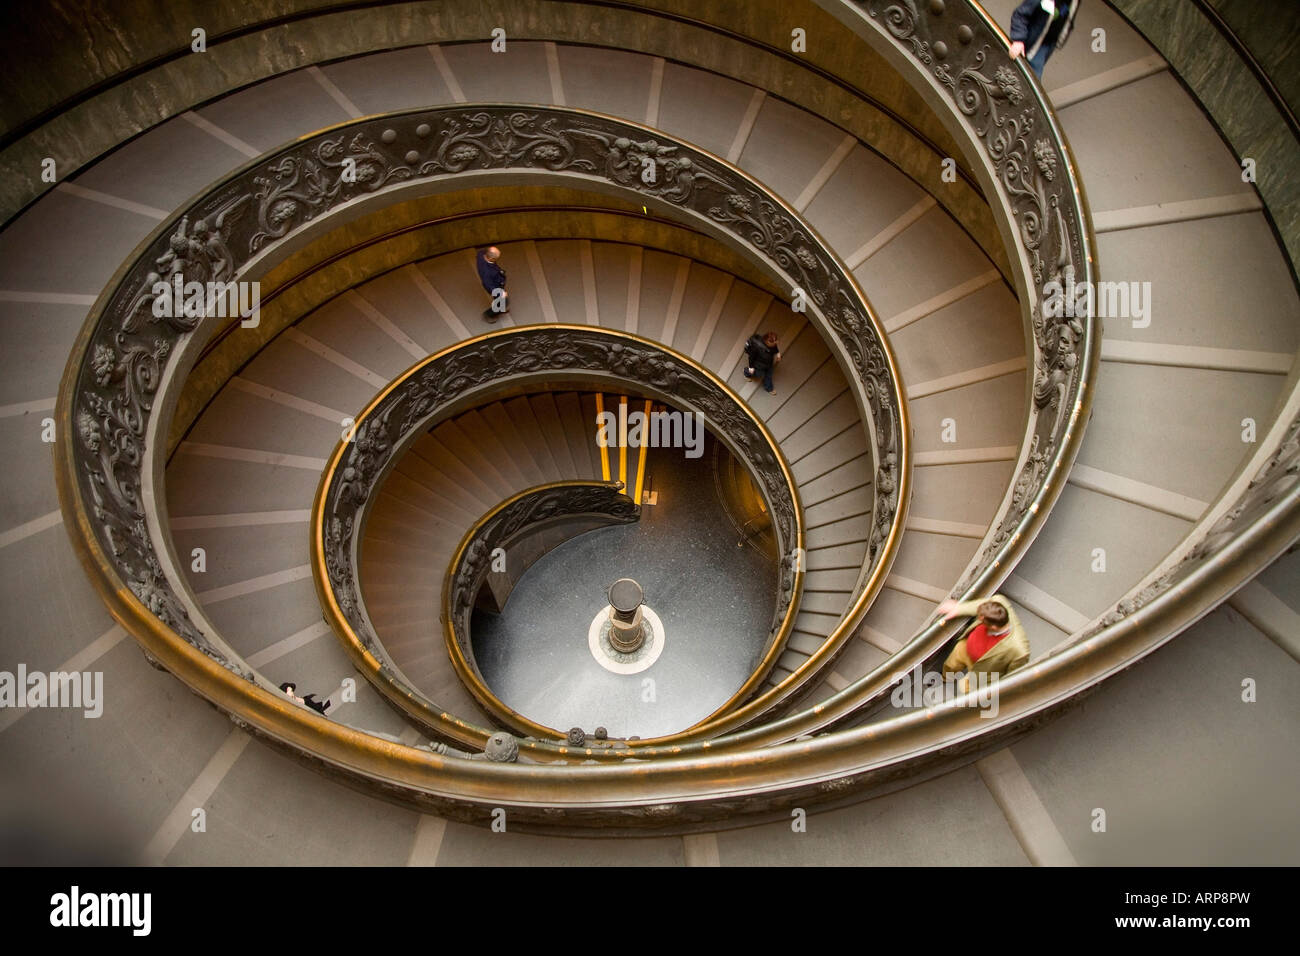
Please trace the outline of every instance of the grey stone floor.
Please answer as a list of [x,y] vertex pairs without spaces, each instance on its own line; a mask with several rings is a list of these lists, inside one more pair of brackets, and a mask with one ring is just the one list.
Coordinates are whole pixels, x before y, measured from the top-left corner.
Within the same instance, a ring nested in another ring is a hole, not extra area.
[[[510,706],[531,719],[559,729],[605,726],[612,736],[654,736],[682,730],[709,715],[745,681],[761,655],[774,608],[776,563],[752,547],[738,547],[739,534],[716,498],[711,447],[700,459],[688,459],[677,449],[650,449],[647,467],[659,504],[644,507],[640,523],[589,532],[565,543],[538,561],[519,581],[501,617],[476,611],[472,624],[474,652],[487,684]],[[649,669],[633,675],[613,674],[596,663],[588,648],[588,625],[605,604],[607,585],[620,576],[634,577],[644,588],[647,603],[662,619],[666,638],[663,654]]]

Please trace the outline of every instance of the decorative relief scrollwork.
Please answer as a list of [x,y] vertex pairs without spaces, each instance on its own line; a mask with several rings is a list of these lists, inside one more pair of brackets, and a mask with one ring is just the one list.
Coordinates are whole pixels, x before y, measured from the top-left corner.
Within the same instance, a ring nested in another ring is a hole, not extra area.
[[536,167],[555,171],[573,169],[595,172],[595,160],[579,156],[572,129],[561,127],[562,120],[557,117],[543,118],[538,114],[519,111],[502,112],[479,110],[474,112],[454,114],[445,119],[435,155],[418,166],[418,174],[455,173],[473,168]]
[[[382,656],[382,644],[360,605],[355,563],[355,531],[363,525],[362,512],[389,466],[393,449],[403,447],[413,435],[429,427],[442,409],[470,393],[525,376],[563,371],[581,371],[639,384],[660,392],[682,409],[699,412],[735,449],[763,489],[782,553],[793,547],[797,536],[796,503],[780,463],[759,424],[708,376],[656,346],[593,328],[531,326],[475,341],[431,359],[395,384],[359,423],[356,435],[324,493],[326,571],[337,603],[358,638],[375,656]],[[524,526],[561,513],[592,512],[618,520],[633,520],[639,510],[633,501],[602,486],[554,490],[525,497],[495,516],[471,544],[455,574],[453,614],[467,615],[488,568],[492,541],[510,536]],[[795,568],[782,566],[777,616],[783,617],[793,597]],[[467,620],[458,629],[467,650]]]
[[227,282],[233,277],[237,260],[227,241],[231,230],[249,199],[248,195],[238,195],[224,201],[210,214],[196,218],[191,226],[189,215],[182,217],[174,233],[169,237],[165,250],[154,259],[155,268],[146,272],[136,283],[134,293],[126,299],[117,314],[123,333],[136,333],[143,325],[163,323],[171,332],[182,333],[194,330],[203,317],[200,310],[185,308],[179,295],[165,308],[154,308],[159,283],[171,289],[178,285],[183,289],[189,283]]
[[[421,178],[487,170],[536,170],[589,176],[698,214],[767,255],[816,305],[857,374],[849,379],[868,415],[878,464],[901,449],[897,383],[892,377],[882,341],[848,275],[791,214],[737,171],[690,147],[602,117],[559,108],[450,107],[365,120],[290,145],[208,193],[159,232],[108,299],[83,358],[71,414],[81,498],[93,515],[100,548],[153,612],[195,646],[222,658],[186,616],[177,581],[166,579],[146,528],[140,490],[145,438],[164,364],[178,354],[188,337],[225,321],[173,302],[161,309],[159,282],[183,289],[191,284],[232,283],[249,260],[347,202]],[[679,396],[680,400],[703,399],[707,390],[667,356],[605,344],[555,342],[547,354],[519,343],[497,342],[481,354],[459,355],[435,376],[427,376],[390,419],[360,427],[342,474],[341,500],[364,503],[392,436],[490,370],[500,375],[598,360],[617,373]],[[761,441],[740,441],[759,469],[774,465]],[[877,521],[897,520],[896,493],[882,495]],[[732,410],[719,406],[713,409],[722,430],[739,422]],[[343,518],[327,535],[340,542],[352,536]],[[344,586],[339,600],[357,602]],[[345,573],[337,562],[330,576]]]
[[638,520],[641,508],[619,488],[603,483],[566,483],[536,489],[509,502],[478,527],[459,563],[448,570],[452,577],[450,596],[453,629],[465,659],[473,665],[474,657],[470,640],[470,618],[475,600],[489,573],[493,549],[507,547],[521,535],[543,522],[562,517],[597,516],[612,523],[625,523]]
[[956,111],[967,119],[975,140],[981,143],[1003,200],[1013,214],[1035,287],[1030,310],[1036,352],[1032,366],[1034,417],[1031,422],[1031,452],[1016,480],[1012,503],[981,556],[980,570],[1006,558],[1005,550],[1044,493],[1048,464],[1060,453],[1070,425],[1069,411],[1079,400],[1085,372],[1080,363],[1087,344],[1100,336],[1098,324],[1090,317],[1075,317],[1071,308],[1059,316],[1044,315],[1042,290],[1052,282],[1071,292],[1077,280],[1096,279],[1087,256],[1085,224],[1068,177],[1060,175],[1065,149],[1042,102],[1028,90],[1023,76],[1001,52],[1001,39],[966,3],[859,2],[897,44],[938,80]]
[[349,137],[345,135],[316,141],[309,147],[286,155],[269,165],[262,174],[252,178],[255,188],[251,197],[257,204],[257,230],[249,240],[249,251],[256,251],[270,241],[282,238],[294,229],[337,204],[365,193],[375,191],[392,182],[411,178],[410,168],[392,163],[362,131]]
[[[884,8],[883,22],[888,30],[897,40],[908,45],[913,55],[923,64],[930,65],[934,61],[929,40],[918,35],[918,28],[924,29],[922,19],[914,0],[900,0]],[[872,3],[870,8],[871,16],[876,17],[879,12],[877,3]]]

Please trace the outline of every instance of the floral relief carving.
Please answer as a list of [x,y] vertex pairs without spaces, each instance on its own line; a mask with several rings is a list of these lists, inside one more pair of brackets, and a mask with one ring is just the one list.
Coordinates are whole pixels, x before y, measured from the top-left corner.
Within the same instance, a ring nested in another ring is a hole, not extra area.
[[1042,307],[1043,288],[1053,281],[1070,290],[1078,279],[1095,280],[1091,264],[1082,255],[1088,239],[1067,178],[1059,175],[1062,154],[1048,112],[1028,88],[1020,70],[995,53],[1003,41],[963,4],[870,1],[858,5],[945,87],[954,109],[966,118],[1014,218],[1035,287],[1030,309],[1035,348],[1031,370],[1033,407],[1038,413],[1031,422],[1031,452],[1017,477],[1012,501],[981,556],[981,569],[1001,559],[1045,490],[1050,463],[1059,453],[1072,420],[1068,413],[1081,395],[1086,370],[1081,365],[1086,345],[1100,335],[1098,324],[1091,317],[1045,316]]
[[[710,219],[748,244],[786,273],[791,288],[803,288],[857,375],[850,378],[870,421],[875,458],[895,480],[886,482],[873,520],[885,531],[896,518],[899,434],[898,394],[879,334],[847,274],[792,213],[737,172],[688,146],[602,117],[556,109],[470,106],[414,112],[365,120],[292,144],[215,188],[161,229],[109,297],[86,349],[71,416],[82,499],[95,519],[94,533],[120,576],[150,609],[188,641],[228,663],[188,617],[176,581],[167,580],[147,529],[140,489],[147,456],[144,441],[164,370],[191,335],[207,333],[225,319],[157,307],[158,284],[233,282],[250,260],[343,204],[412,180],[480,170],[539,170],[599,179]],[[666,354],[605,344],[554,342],[547,353],[513,342],[495,341],[479,354],[458,355],[434,376],[426,375],[391,417],[359,428],[340,473],[339,501],[363,506],[395,434],[490,371],[505,376],[543,367],[566,368],[592,362],[686,401],[704,401],[710,389]],[[758,469],[776,466],[763,441],[743,435],[731,437]],[[739,427],[739,419],[721,404],[713,406],[720,428]],[[341,542],[354,533],[343,518],[326,536]],[[343,586],[338,600],[358,609],[359,597]],[[793,517],[787,508],[776,517],[791,528]]]
[[[797,528],[795,501],[781,466],[757,423],[706,375],[651,344],[624,340],[598,329],[527,327],[509,334],[467,344],[429,362],[395,385],[358,425],[353,442],[325,493],[325,563],[335,600],[363,645],[380,657],[383,643],[364,613],[357,580],[355,531],[364,525],[363,510],[392,462],[392,449],[403,447],[412,436],[428,429],[441,410],[462,397],[523,375],[574,369],[634,382],[661,392],[683,409],[697,411],[736,448],[764,490],[782,553],[793,547]],[[456,611],[466,612],[486,572],[489,541],[513,535],[523,523],[540,521],[563,509],[575,514],[587,509],[619,520],[635,518],[636,504],[624,496],[600,487],[562,490],[524,498],[496,516],[472,544],[455,578]],[[781,568],[777,617],[783,617],[793,597],[795,569],[789,563]]]

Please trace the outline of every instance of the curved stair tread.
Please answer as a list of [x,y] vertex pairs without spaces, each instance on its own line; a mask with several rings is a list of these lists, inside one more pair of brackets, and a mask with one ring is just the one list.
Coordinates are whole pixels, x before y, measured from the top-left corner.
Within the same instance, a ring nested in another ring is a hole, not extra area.
[[[1166,807],[1186,798],[1185,774],[1150,775],[1150,767],[1175,759],[1182,766],[1220,765],[1224,779],[1255,780],[1262,774],[1256,754],[1269,755],[1268,777],[1296,776],[1294,762],[1278,765],[1277,756],[1295,752],[1287,736],[1295,725],[1294,694],[1263,694],[1258,708],[1231,707],[1213,712],[1228,735],[1257,745],[1224,752],[1213,735],[1186,735],[1181,729],[1204,720],[1228,647],[1240,673],[1289,673],[1289,659],[1240,617],[1225,608],[1209,616],[1145,665],[1100,687],[1087,709],[1040,730],[1011,749],[1056,821],[1071,819],[1078,805],[1070,786],[1083,778],[1110,794],[1110,807]],[[334,863],[341,859],[382,865],[406,862],[421,823],[418,816],[326,781],[254,742],[242,753],[214,796],[208,837],[184,835],[165,859],[171,863],[264,862]],[[107,711],[103,721],[77,722],[75,784],[60,789],[74,794],[94,781],[94,791],[130,793],[131,799],[102,824],[141,846],[231,733],[229,721],[191,694],[176,694],[173,679],[146,666],[127,638],[95,663],[132,706]],[[825,862],[825,847],[834,844],[848,861],[919,862],[907,854],[931,845],[919,835],[949,831],[946,807],[960,806],[962,827],[977,818],[997,825],[979,827],[980,841],[964,843],[972,862],[1023,863],[1024,859],[972,767],[900,793],[818,817],[835,836],[830,842],[784,841],[785,860]],[[92,299],[137,240],[153,225],[142,217],[54,190],[0,235],[0,289]],[[1180,188],[1180,178],[1156,169],[1142,180],[1143,192],[1126,193],[1119,172],[1134,160],[1121,152],[1112,169],[1101,169],[1118,143],[1114,116],[1128,114],[1139,129],[1146,110],[1175,117],[1188,98],[1169,76],[1157,76],[1108,103],[1101,95],[1062,112],[1096,208],[1108,213],[1173,201],[1213,199],[1221,181],[1234,196],[1245,192],[1229,181],[1231,158],[1198,176],[1197,190]],[[14,572],[0,577],[13,608],[57,577],[64,600],[49,602],[7,641],[29,640],[28,663],[71,656],[111,629],[111,622],[80,571],[62,532],[52,526],[5,544],[3,556]],[[243,154],[178,117],[150,130],[78,176],[75,182],[166,210],[245,159]],[[1185,308],[1172,281],[1157,294],[1171,316],[1186,313],[1197,319],[1170,336],[1162,322],[1152,324],[1150,341],[1210,348],[1278,352],[1295,349],[1292,294],[1258,293],[1269,303],[1285,302],[1286,308],[1243,307],[1242,322],[1202,292],[1209,290],[1246,302],[1261,285],[1245,275],[1232,284],[1202,273],[1183,285],[1190,302],[1205,301],[1203,311]],[[726,155],[751,102],[768,98],[741,83],[673,63],[664,65],[659,125]],[[675,838],[643,841],[539,840],[447,823],[444,861],[525,860],[542,853],[548,862],[606,860],[632,853],[638,861],[680,863],[684,844]],[[364,112],[453,100],[427,48],[417,47],[328,64],[322,68]],[[1105,4],[1086,3],[1072,44],[1054,57],[1046,75],[1053,93],[1139,62],[1151,49]],[[1103,275],[1124,278],[1158,277],[1154,264],[1121,271],[1138,247],[1177,263],[1180,237],[1213,226],[1190,244],[1219,242],[1249,221],[1257,237],[1266,226],[1259,213],[1100,233]],[[30,774],[43,793],[55,781],[70,780],[68,732],[59,715],[35,710],[0,738],[6,765]],[[16,403],[52,396],[67,352],[90,303],[0,303],[7,329],[30,314],[57,315],[65,331],[43,351],[42,386],[5,400]],[[1051,523],[1018,570],[1035,580],[1077,536],[1077,514],[1118,500],[1076,483],[1067,487]],[[283,493],[296,472],[255,468],[247,463],[180,454],[169,467],[169,486],[222,487],[237,470],[251,473],[239,483]],[[1128,849],[1070,837],[1070,847],[1081,862],[1194,862],[1195,847],[1171,828],[1154,823],[1147,831],[1167,837],[1158,847],[1143,843],[1143,857],[1127,859]],[[716,841],[723,863],[768,862],[778,824],[720,834]],[[1260,858],[1258,840],[1233,838],[1220,842],[1240,863],[1288,862],[1294,846],[1278,839]],[[490,54],[480,48],[440,47],[466,84],[495,82],[494,70],[473,68]],[[1245,808],[1236,819],[1269,821],[1260,831],[1286,832],[1267,788],[1240,794]],[[808,207],[808,214],[837,209],[836,190],[860,158],[855,146]],[[581,47],[559,46],[560,64],[574,103],[582,86]],[[1022,608],[1036,654],[1066,633],[1055,625]],[[653,69],[651,57],[626,53],[627,72],[617,77],[623,109],[635,107],[633,67]],[[532,95],[550,88],[544,61],[531,51],[523,74]],[[1130,513],[1101,521],[1134,526],[1166,516],[1130,502],[1120,502]],[[925,604],[919,598],[889,589],[871,614],[880,624],[892,606]],[[1284,558],[1262,576],[1279,595],[1296,593]],[[302,94],[329,123],[346,118],[318,87]],[[1189,143],[1179,137],[1153,146],[1152,167],[1182,155]],[[182,493],[171,500],[173,515],[203,515],[205,500]],[[856,249],[908,210],[880,209]],[[297,102],[273,115],[275,143],[287,137],[286,117],[305,117]],[[1091,54],[1085,41],[1095,23],[1108,29],[1109,53]],[[1233,268],[1249,270],[1277,254],[1269,239],[1260,242],[1270,256],[1241,255]],[[1222,823],[1219,806],[1196,803],[1188,815]],[[8,350],[10,381],[22,381],[29,365]],[[986,5],[1003,25],[1015,0],[986,0]],[[11,508],[6,497],[6,530],[37,515]],[[229,501],[230,515],[254,512],[260,503],[251,499]],[[876,646],[860,639],[854,641],[836,667]],[[1106,330],[1110,338],[1146,341],[1111,322]],[[246,807],[256,807],[257,833],[275,832],[275,839],[254,838]],[[1141,574],[1134,565],[1104,580],[1111,590],[1121,578]],[[1134,744],[1122,750],[1096,747],[1095,741],[1122,739]],[[1152,695],[1150,686],[1181,687],[1181,695]],[[823,494],[836,472],[808,484]],[[304,76],[295,73],[280,91],[300,89]],[[102,802],[83,817],[99,822],[105,811]],[[906,196],[903,189],[880,188],[875,196]],[[1173,516],[1166,529],[1151,538],[1176,534]],[[929,320],[929,316],[898,332],[901,337]],[[130,222],[142,221],[115,231],[108,221]],[[1051,533],[1059,519],[1076,527]],[[256,140],[260,132],[251,126],[239,132]],[[214,108],[203,115],[216,122],[223,114]],[[1242,244],[1229,237],[1213,250]],[[377,359],[363,363],[386,374]],[[1169,186],[1168,196],[1155,187],[1158,180]],[[1104,119],[1104,135],[1090,132]],[[279,507],[266,495],[267,511]],[[1055,594],[1059,582],[1043,582]],[[879,840],[885,830],[898,839]],[[1123,110],[1132,101],[1144,109]],[[270,88],[256,94],[269,101]],[[834,571],[841,579],[853,569]]]

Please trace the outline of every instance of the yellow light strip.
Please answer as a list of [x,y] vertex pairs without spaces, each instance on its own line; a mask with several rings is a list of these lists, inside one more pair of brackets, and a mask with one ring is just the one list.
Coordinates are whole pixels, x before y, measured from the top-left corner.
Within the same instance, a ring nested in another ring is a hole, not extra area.
[[596,426],[596,439],[600,452],[602,481],[610,481],[610,466],[608,445],[599,441],[601,430],[601,418],[604,412],[603,394],[598,392],[595,397],[598,414]]
[[651,400],[646,400],[644,410],[645,416],[642,437],[640,444],[635,491],[633,501],[639,505],[642,499],[648,448],[648,430],[652,405]]
[[627,402],[627,395],[620,395],[619,433],[619,478],[625,489],[627,485],[627,452],[626,441],[627,437],[626,424],[627,414],[626,410]]

